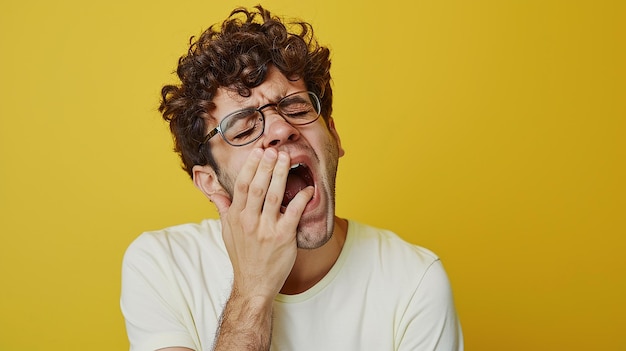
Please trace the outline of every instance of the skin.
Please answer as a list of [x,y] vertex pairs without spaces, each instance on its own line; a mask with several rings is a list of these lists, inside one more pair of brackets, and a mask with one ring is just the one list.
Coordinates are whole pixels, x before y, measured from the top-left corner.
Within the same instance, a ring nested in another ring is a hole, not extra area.
[[[265,132],[255,143],[241,147],[231,147],[220,137],[214,137],[210,142],[216,161],[220,168],[219,173],[207,165],[193,167],[194,184],[217,206],[223,229],[222,233],[233,268],[234,276],[232,292],[223,312],[214,350],[268,350],[271,339],[272,304],[277,293],[294,294],[308,290],[325,276],[334,264],[344,245],[348,222],[335,216],[334,186],[338,160],[344,153],[332,117],[327,122],[322,118],[309,125],[293,127],[272,109],[265,109]],[[271,67],[264,83],[252,89],[250,97],[242,97],[232,90],[220,88],[214,99],[217,108],[211,113],[215,119],[208,121],[209,128],[215,127],[224,115],[245,107],[255,107],[274,102],[293,92],[307,90],[302,80],[290,81],[276,69]],[[290,165],[305,162],[312,172],[316,184],[300,191],[284,210],[280,210]],[[171,351],[189,349],[181,348],[166,348]]]

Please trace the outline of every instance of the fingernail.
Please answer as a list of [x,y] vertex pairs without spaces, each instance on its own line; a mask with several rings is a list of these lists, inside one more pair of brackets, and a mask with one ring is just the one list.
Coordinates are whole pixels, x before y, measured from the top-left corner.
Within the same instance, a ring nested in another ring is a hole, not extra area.
[[281,161],[285,161],[285,162],[289,161],[289,156],[286,152],[282,152],[282,151],[278,153],[278,156]]
[[270,148],[265,150],[265,157],[267,157],[269,159],[275,159],[277,157],[277,153],[276,150]]
[[253,156],[254,156],[260,159],[263,155],[263,149],[259,148],[256,148],[251,151]]

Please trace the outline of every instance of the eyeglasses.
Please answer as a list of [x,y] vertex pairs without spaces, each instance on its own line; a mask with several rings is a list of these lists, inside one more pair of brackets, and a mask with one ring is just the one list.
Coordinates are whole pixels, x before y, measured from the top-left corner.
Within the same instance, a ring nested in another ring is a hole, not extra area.
[[294,126],[299,126],[309,124],[314,122],[319,118],[321,111],[321,105],[319,99],[314,92],[306,91],[301,91],[287,95],[275,103],[269,103],[257,108],[246,108],[229,114],[221,120],[218,126],[209,132],[200,145],[200,148],[210,140],[214,136],[219,133],[226,142],[233,146],[243,146],[251,143],[257,140],[264,133],[265,123],[265,117],[263,110],[269,107],[274,107],[278,114],[284,118],[288,123]]

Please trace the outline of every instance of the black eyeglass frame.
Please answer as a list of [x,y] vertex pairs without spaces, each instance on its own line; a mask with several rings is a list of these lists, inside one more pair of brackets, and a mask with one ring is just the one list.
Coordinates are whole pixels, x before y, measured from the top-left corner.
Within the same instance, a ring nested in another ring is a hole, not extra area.
[[[262,110],[271,107],[275,107],[277,113],[293,126],[304,126],[313,123],[318,120],[321,114],[321,102],[319,97],[314,92],[308,91],[296,91],[298,92],[291,93],[285,96],[276,102],[266,104],[257,108],[246,108],[235,111],[225,116],[220,122],[217,127],[211,130],[205,137],[199,146],[199,150],[214,136],[219,133],[223,140],[230,145],[236,147],[244,146],[252,143],[259,139],[264,134],[265,126],[265,116]],[[261,131],[258,136],[242,144],[234,144],[225,137],[222,131],[222,124],[232,116],[243,112],[246,111],[257,112],[261,115],[262,125]],[[302,123],[294,123],[294,119],[282,113],[278,107],[281,102],[288,98],[301,93],[308,93],[309,97],[312,98],[313,105],[317,114],[315,118],[309,121]]]

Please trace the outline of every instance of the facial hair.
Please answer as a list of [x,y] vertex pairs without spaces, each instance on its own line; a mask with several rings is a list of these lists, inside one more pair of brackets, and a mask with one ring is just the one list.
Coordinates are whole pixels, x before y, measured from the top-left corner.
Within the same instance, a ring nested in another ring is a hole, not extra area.
[[[301,219],[296,231],[297,248],[311,250],[321,247],[329,241],[333,234],[334,228],[335,206],[335,191],[336,177],[338,166],[338,145],[336,140],[331,137],[324,150],[328,158],[326,164],[327,168],[317,181],[316,186],[321,188],[321,192],[326,196],[327,203],[325,224],[323,228],[319,228],[315,223],[316,219],[307,220],[306,217]],[[229,172],[221,169],[216,172],[219,182],[229,195],[232,201],[234,192],[235,176]],[[320,160],[317,154],[308,146],[295,145],[290,148],[302,149],[313,156],[314,162],[319,166]]]

